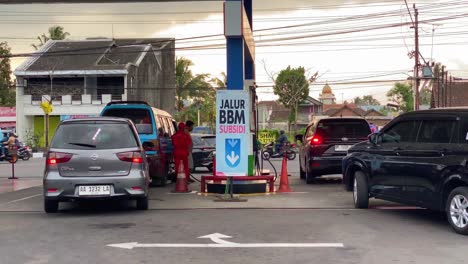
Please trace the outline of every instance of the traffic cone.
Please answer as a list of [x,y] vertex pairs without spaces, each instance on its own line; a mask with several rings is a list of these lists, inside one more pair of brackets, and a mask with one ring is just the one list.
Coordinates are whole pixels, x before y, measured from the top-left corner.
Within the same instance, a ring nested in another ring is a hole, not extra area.
[[280,186],[277,192],[292,192],[292,189],[290,189],[289,185],[287,167],[287,157],[285,156],[283,157],[281,175],[280,182]]
[[176,183],[176,187],[174,192],[179,193],[184,193],[189,192],[188,190],[187,181],[185,173],[184,165],[183,161],[181,161],[179,167],[179,169],[177,175]]

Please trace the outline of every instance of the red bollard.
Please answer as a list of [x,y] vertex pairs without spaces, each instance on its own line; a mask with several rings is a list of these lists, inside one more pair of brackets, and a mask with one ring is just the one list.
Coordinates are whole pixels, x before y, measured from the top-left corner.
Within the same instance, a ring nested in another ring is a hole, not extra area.
[[14,154],[10,157],[12,158],[8,161],[12,164],[12,176],[7,179],[17,179],[19,178],[15,177],[15,164],[17,160],[18,159],[16,154]]
[[213,155],[213,176],[216,176],[216,157],[217,156]]
[[12,164],[12,176],[7,179],[17,179],[19,178],[15,177],[15,174],[14,163],[10,163]]

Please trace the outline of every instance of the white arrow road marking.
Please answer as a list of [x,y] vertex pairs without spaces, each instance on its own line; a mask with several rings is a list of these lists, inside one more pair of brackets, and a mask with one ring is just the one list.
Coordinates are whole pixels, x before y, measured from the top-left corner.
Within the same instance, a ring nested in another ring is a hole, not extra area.
[[248,243],[244,244],[231,242],[229,241],[223,240],[223,238],[232,238],[229,236],[218,233],[203,236],[197,238],[207,238],[211,239],[215,243],[211,244],[145,244],[136,242],[132,242],[116,244],[110,244],[106,246],[125,249],[144,248],[342,248],[345,246],[341,243]]
[[234,139],[229,139],[228,142],[230,146],[231,144],[231,147],[235,147],[239,141]]
[[233,151],[232,150],[231,155],[228,155],[226,156],[228,160],[231,164],[235,164],[235,162],[239,159],[239,155],[235,155],[235,152]]
[[199,238],[207,238],[211,239],[214,243],[221,244],[238,244],[236,243],[224,240],[222,239],[225,238],[231,238],[233,237],[229,236],[223,234],[217,233],[207,235],[198,237]]

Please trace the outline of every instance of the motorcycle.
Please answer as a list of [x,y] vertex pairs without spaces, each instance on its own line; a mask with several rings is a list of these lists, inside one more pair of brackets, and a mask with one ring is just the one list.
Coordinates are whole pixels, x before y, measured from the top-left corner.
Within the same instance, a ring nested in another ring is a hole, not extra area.
[[285,152],[286,152],[287,158],[289,160],[294,160],[296,157],[296,153],[294,149],[295,145],[288,142],[284,144],[281,148],[280,152],[275,152],[275,142],[272,142],[266,145],[265,145],[263,150],[262,151],[262,159],[264,160],[268,160],[271,158],[279,158],[283,157]]
[[[5,156],[4,157],[0,157],[0,161],[7,161],[11,163],[16,163],[18,159],[18,156],[16,155],[11,155],[11,151],[8,151],[8,148],[5,152]],[[0,146],[0,147],[4,147],[2,146]]]
[[20,145],[17,151],[18,158],[23,160],[25,161],[29,160],[32,156],[32,150],[29,148],[30,147],[23,144],[20,144]]

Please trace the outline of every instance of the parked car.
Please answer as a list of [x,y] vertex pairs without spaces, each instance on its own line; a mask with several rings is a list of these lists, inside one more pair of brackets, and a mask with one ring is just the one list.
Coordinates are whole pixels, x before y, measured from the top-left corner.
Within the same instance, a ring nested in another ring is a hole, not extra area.
[[468,108],[456,108],[452,109],[438,109],[412,112],[399,116],[382,129],[378,134],[371,135],[368,141],[356,145],[350,149],[348,154],[343,161],[344,184],[348,191],[353,191],[354,203],[356,208],[368,208],[370,197],[446,212],[449,223],[456,232],[462,234],[468,235],[468,165],[467,161],[468,151]]
[[192,153],[194,164],[194,171],[198,167],[206,167],[209,171],[213,171],[213,161],[214,153],[216,146],[216,136],[211,134],[197,134],[193,133],[191,135],[193,143],[193,149]]
[[212,134],[214,133],[212,129],[210,127],[204,126],[197,126],[193,128],[192,133],[201,134]]
[[52,140],[50,148],[46,154],[46,165],[43,182],[44,204],[44,210],[48,213],[56,212],[59,207],[59,202],[83,199],[105,199],[116,198],[135,199],[138,210],[146,210],[148,206],[148,185],[150,181],[147,162],[145,158],[145,152],[139,139],[136,128],[130,120],[119,118],[102,118],[73,119],[62,121],[59,125]]
[[168,135],[169,140],[172,135],[176,132],[176,123],[173,117],[165,111],[152,107],[145,102],[137,101],[117,101],[108,103],[101,113],[101,116],[106,116],[126,118],[132,120],[136,127],[141,141],[145,149],[150,168],[149,168],[152,185],[159,186],[165,186],[168,178],[175,177],[175,171],[171,165],[173,161],[164,157],[164,158],[158,153],[160,141],[158,131],[161,130]]
[[303,143],[299,146],[299,159],[300,175],[301,179],[305,179],[308,184],[312,183],[314,178],[328,174],[341,174],[342,166],[342,158],[346,155],[349,148],[357,143],[367,139],[367,137],[371,132],[369,125],[365,119],[359,118],[324,118],[312,123],[307,127],[305,135],[299,135],[295,138]]

